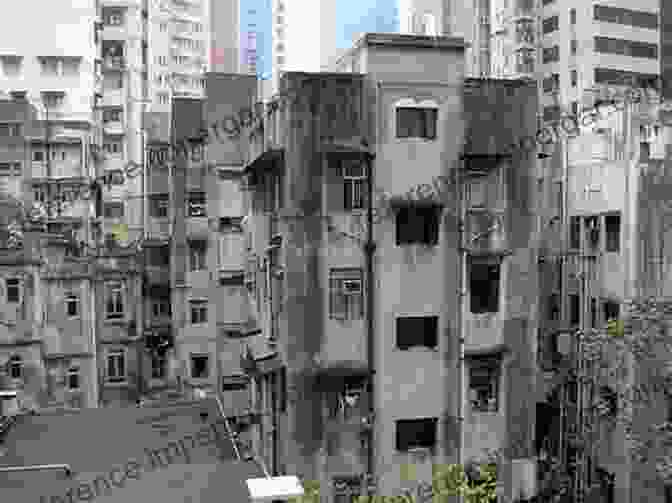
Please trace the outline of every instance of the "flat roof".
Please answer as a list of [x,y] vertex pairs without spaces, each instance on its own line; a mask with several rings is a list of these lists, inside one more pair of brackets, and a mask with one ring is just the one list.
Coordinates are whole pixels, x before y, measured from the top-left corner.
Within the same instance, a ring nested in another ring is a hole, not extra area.
[[198,401],[186,401],[138,407],[110,407],[77,411],[56,411],[42,414],[18,416],[3,438],[5,454],[0,457],[0,467],[36,465],[68,464],[73,472],[69,477],[61,470],[0,472],[0,501],[32,502],[45,501],[94,501],[98,503],[124,503],[128,501],[140,501],[150,503],[182,503],[189,501],[208,503],[220,503],[224,500],[233,503],[248,503],[250,498],[245,479],[263,477],[262,471],[254,462],[238,462],[215,400],[210,398]]

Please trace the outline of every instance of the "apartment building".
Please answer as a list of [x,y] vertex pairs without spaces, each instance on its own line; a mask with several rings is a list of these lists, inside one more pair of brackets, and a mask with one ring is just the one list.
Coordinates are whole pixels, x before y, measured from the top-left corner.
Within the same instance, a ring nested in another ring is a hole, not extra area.
[[626,85],[632,78],[638,87],[653,85],[660,73],[660,40],[662,36],[660,17],[660,2],[653,0],[636,3],[620,1],[594,2],[543,0],[541,10],[541,55],[542,101],[544,120],[558,119],[560,111],[576,111],[593,105],[583,101],[586,92],[596,86]]
[[[540,366],[545,372],[543,379],[547,397],[543,416],[546,427],[537,431],[538,440],[548,452],[567,463],[574,478],[572,463],[584,456],[585,480],[598,486],[589,489],[600,492],[610,501],[667,501],[666,486],[653,461],[642,463],[632,459],[627,450],[626,433],[621,425],[609,426],[612,416],[599,418],[596,439],[587,451],[568,440],[581,424],[577,418],[581,400],[575,391],[563,396],[564,390],[577,390],[576,385],[567,375],[578,360],[576,330],[604,329],[608,322],[628,316],[628,302],[646,297],[665,298],[668,253],[665,243],[669,230],[666,222],[667,180],[663,172],[669,161],[669,121],[658,104],[641,103],[614,110],[568,142],[566,165],[558,164],[549,159],[546,173],[537,180],[547,206],[540,210],[543,239],[540,273],[542,295],[540,299]],[[618,408],[627,407],[628,386],[637,386],[649,393],[652,401],[640,404],[633,430],[640,432],[667,419],[666,398],[662,391],[650,386],[651,359],[641,363],[629,362],[626,378],[603,374],[591,368],[583,396],[613,397],[614,417]],[[670,355],[660,348],[659,363],[666,364]],[[595,419],[591,412],[587,412],[588,422]]]
[[[488,448],[503,448],[515,461],[506,468],[507,490],[518,493],[525,478],[521,473],[533,467],[534,383],[536,267],[531,178],[537,159],[501,156],[508,141],[535,130],[536,84],[524,81],[464,80],[464,42],[457,38],[367,33],[340,63],[339,73],[286,73],[281,87],[292,96],[255,131],[246,171],[250,202],[246,226],[249,241],[246,285],[257,306],[262,332],[249,338],[240,363],[252,379],[254,445],[274,473],[292,473],[321,482],[321,495],[336,500],[348,491],[363,493],[371,482],[378,494],[396,494],[405,485],[400,466],[415,463],[417,480],[431,481],[432,464],[472,459]],[[446,182],[458,172],[465,178],[467,257],[460,254],[455,185]],[[366,197],[369,175],[376,193],[376,221],[368,234]],[[431,194],[418,203],[398,197],[418,185]],[[465,303],[459,302],[460,265],[464,265]],[[463,375],[457,371],[461,353],[466,357]],[[392,207],[377,206],[391,200]]]
[[[315,72],[324,70],[331,64],[337,55],[336,44],[336,2],[332,0],[311,1],[307,0],[272,0],[273,32],[272,38],[273,42],[272,51],[273,93],[278,92],[279,80],[283,71],[302,71]],[[313,20],[309,23],[305,23],[307,19]]]
[[234,73],[239,72],[239,62],[244,60],[241,53],[241,28],[240,0],[230,0],[224,1],[210,0],[210,33],[211,39],[210,64],[209,68],[211,72]]

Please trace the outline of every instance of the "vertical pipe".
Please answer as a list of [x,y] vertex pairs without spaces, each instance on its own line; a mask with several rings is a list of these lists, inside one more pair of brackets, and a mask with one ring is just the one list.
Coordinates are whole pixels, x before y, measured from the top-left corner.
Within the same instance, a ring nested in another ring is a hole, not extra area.
[[366,297],[367,301],[367,359],[369,375],[368,389],[369,395],[369,410],[371,425],[367,453],[367,468],[370,481],[373,481],[375,459],[374,454],[374,432],[373,425],[375,418],[374,381],[375,377],[374,352],[374,328],[374,310],[375,306],[374,297],[375,286],[374,279],[373,261],[376,246],[373,240],[373,164],[371,155],[366,153],[367,175],[367,240],[365,245],[367,281]]
[[457,384],[457,426],[458,430],[457,441],[457,466],[461,465],[463,461],[462,451],[464,422],[464,409],[463,405],[464,399],[463,387],[464,361],[465,321],[466,272],[467,262],[465,235],[465,220],[466,216],[462,176],[464,167],[461,160],[457,166],[456,178],[458,227],[458,283],[459,287],[458,296],[457,324],[458,330],[457,374],[456,378]]

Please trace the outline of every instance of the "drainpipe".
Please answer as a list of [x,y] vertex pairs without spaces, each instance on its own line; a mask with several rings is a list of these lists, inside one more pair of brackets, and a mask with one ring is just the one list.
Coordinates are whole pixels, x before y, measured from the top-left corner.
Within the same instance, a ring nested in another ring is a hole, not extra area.
[[374,356],[374,305],[374,276],[373,263],[376,246],[373,240],[373,177],[372,170],[373,166],[371,154],[366,154],[367,174],[367,239],[363,249],[366,255],[367,309],[367,358],[369,377],[368,385],[369,401],[369,419],[370,425],[367,454],[367,469],[369,477],[367,484],[373,482],[374,466],[375,462],[374,453],[374,430],[373,425],[375,421],[374,380],[375,375]]
[[465,331],[466,285],[467,250],[465,236],[465,222],[466,218],[465,205],[463,199],[462,181],[464,165],[464,159],[458,162],[456,178],[458,225],[458,304],[456,324],[458,329],[458,354],[456,383],[457,391],[457,424],[458,430],[456,455],[458,467],[463,463],[462,446],[463,442],[464,410],[463,406],[464,398],[463,394],[464,353]]

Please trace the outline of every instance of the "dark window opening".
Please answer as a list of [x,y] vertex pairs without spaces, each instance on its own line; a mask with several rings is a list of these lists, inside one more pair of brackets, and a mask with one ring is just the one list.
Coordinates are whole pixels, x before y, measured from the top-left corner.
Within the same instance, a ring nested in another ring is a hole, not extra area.
[[606,245],[606,252],[620,252],[620,235],[621,229],[620,214],[613,215],[605,215]]
[[415,206],[399,207],[396,213],[396,246],[401,245],[419,243],[430,246],[434,246],[438,244],[439,227],[440,219],[440,209],[436,206],[419,207]]
[[570,225],[570,237],[569,241],[570,241],[569,245],[570,249],[578,250],[580,247],[580,230],[581,228],[580,217],[576,216],[571,218]]
[[6,279],[6,298],[8,303],[18,303],[20,300],[20,292],[19,279],[13,278],[9,278],[11,279]]
[[469,362],[469,398],[472,409],[476,412],[498,412],[498,402],[500,371],[500,361],[499,357],[485,356],[479,357],[471,358]]
[[416,138],[435,139],[438,113],[438,110],[434,108],[410,108],[398,107],[396,110],[396,121],[397,125],[396,138]]
[[420,419],[396,420],[396,451],[407,451],[416,448],[425,448],[429,449],[433,448],[436,443],[437,418],[424,418]]
[[544,19],[542,23],[543,34],[551,33],[559,29],[559,19],[557,15]]
[[398,317],[396,320],[396,344],[399,349],[406,350],[412,347],[416,347],[421,346],[431,348],[437,347],[438,343],[438,316],[419,316],[417,317]]
[[558,294],[553,294],[548,297],[548,320],[555,321],[559,321],[560,317],[560,298]]
[[598,322],[598,318],[597,299],[593,298],[592,297],[590,301],[591,319],[591,327],[593,328],[597,328]]
[[619,303],[611,301],[605,301],[603,304],[605,322],[609,322],[611,320],[618,320],[620,312],[620,307]]
[[472,258],[469,261],[469,284],[471,313],[495,313],[499,311],[500,267],[500,263],[494,263],[491,261]]
[[572,293],[569,297],[569,311],[570,325],[574,326],[578,326],[580,322],[580,296]]
[[201,379],[208,378],[209,374],[209,355],[191,355],[191,377],[197,379]]

